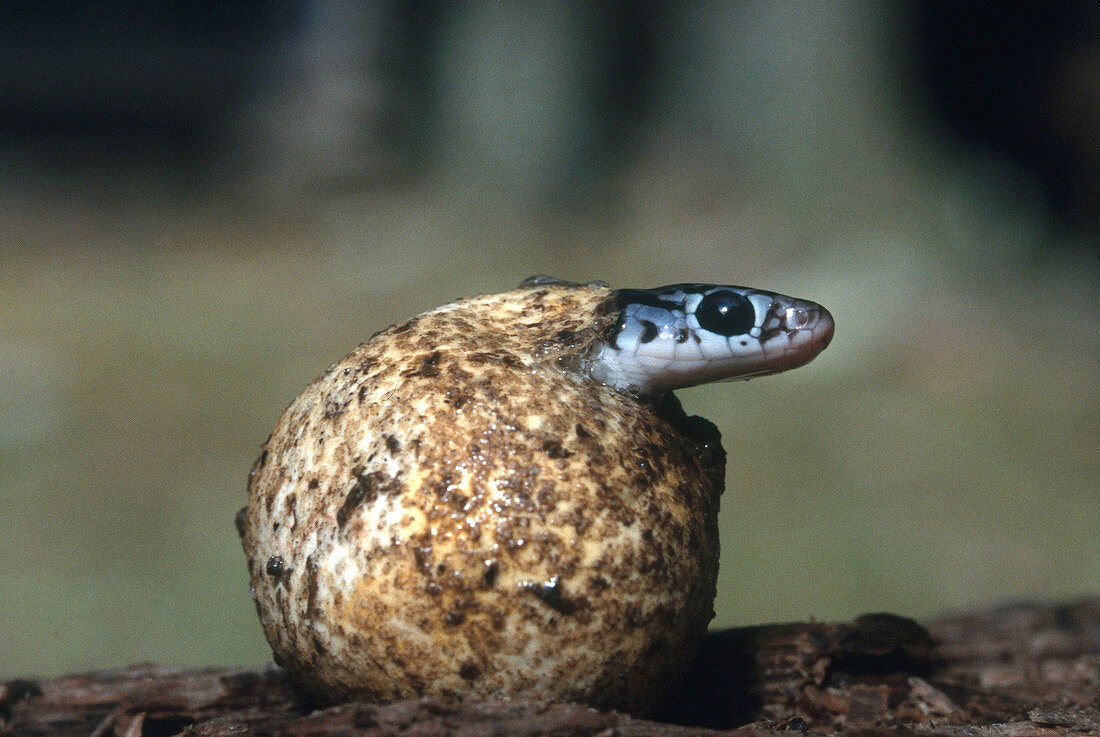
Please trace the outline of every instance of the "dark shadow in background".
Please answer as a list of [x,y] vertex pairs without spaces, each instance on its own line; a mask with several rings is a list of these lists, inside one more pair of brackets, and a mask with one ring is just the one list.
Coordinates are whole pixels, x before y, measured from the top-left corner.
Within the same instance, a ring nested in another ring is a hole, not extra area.
[[[290,0],[106,4],[89,1],[41,2],[19,1],[0,4],[0,175],[18,185],[37,176],[47,183],[122,169],[163,179],[182,191],[201,192],[248,173],[245,137],[265,138],[241,125],[254,98],[289,73],[285,56],[317,3]],[[1053,214],[1068,224],[1100,233],[1100,3],[1090,0],[1007,4],[991,0],[925,0],[911,3],[914,63],[926,88],[918,91],[948,134],[966,146],[999,152],[1041,181]],[[691,69],[670,69],[669,28],[692,7],[656,2],[621,5],[594,3],[583,7],[584,20],[595,28],[586,83],[589,90],[570,149],[561,153],[571,173],[559,188],[583,192],[578,185],[615,177],[629,158],[641,127],[654,116],[661,80],[690,73]],[[389,110],[364,122],[401,152],[397,168],[423,176],[432,169],[434,75],[446,61],[438,56],[447,13],[463,6],[431,0],[381,3],[386,24],[367,64],[397,92]]]
[[92,0],[61,2],[16,1],[0,4],[0,155],[0,175],[15,177],[18,184],[26,174],[63,179],[97,171],[144,170],[187,188],[224,175],[231,158],[233,121],[258,88],[278,69],[277,52],[298,27],[302,4],[286,1],[227,0],[223,2],[187,2],[99,3]]
[[996,0],[928,0],[915,4],[916,60],[934,113],[948,131],[968,145],[997,152],[1030,172],[1041,184],[1054,217],[1100,234],[1100,4],[1092,0],[1067,0],[1045,3],[1007,3]]

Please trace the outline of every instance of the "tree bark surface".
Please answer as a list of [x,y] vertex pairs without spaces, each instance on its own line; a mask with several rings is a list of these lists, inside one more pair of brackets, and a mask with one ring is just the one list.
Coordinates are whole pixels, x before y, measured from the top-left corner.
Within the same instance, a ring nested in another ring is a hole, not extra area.
[[335,735],[435,735],[676,736],[728,734],[740,737],[828,735],[954,737],[1059,737],[1063,735],[1100,735],[1100,598],[1056,605],[1018,604],[942,617],[924,625],[892,614],[868,615],[849,623],[793,623],[711,632],[689,677],[652,721],[567,703],[483,700],[449,703],[428,699],[381,704],[351,703],[323,708],[305,701],[279,669],[269,666],[256,669],[224,668],[192,669],[147,665],[40,681],[12,680],[0,683],[0,735],[80,735],[84,737],[174,735],[217,737],[247,734],[321,737]]

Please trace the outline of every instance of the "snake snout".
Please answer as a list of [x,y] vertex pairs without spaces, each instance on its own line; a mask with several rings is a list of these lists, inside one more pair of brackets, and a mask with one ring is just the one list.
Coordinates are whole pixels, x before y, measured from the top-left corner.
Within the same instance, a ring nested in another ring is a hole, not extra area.
[[814,331],[821,345],[823,351],[830,343],[833,337],[835,324],[833,317],[827,309],[821,306],[817,306],[815,324],[810,329]]

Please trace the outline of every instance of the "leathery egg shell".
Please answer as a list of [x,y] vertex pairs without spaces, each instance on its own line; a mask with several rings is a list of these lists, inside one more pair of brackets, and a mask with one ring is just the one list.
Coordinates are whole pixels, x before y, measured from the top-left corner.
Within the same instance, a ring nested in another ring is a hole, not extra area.
[[250,474],[248,506],[237,517],[259,616],[277,662],[313,694],[327,700],[483,696],[569,700],[641,714],[651,710],[688,665],[713,613],[718,550],[716,519],[725,459],[716,429],[704,420],[686,417],[673,397],[654,403],[614,391],[569,367],[617,318],[615,304],[606,286],[551,283],[457,301],[380,332],[324,372],[285,410]]

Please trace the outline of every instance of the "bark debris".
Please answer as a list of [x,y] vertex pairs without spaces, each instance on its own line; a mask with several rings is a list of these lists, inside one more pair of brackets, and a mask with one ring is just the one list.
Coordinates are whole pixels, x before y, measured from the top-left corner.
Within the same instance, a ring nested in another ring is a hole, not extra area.
[[1100,735],[1100,602],[1099,598],[1054,605],[1018,604],[942,617],[923,625],[892,614],[867,615],[849,623],[795,623],[743,628],[711,633],[691,674],[662,711],[649,721],[569,703],[475,700],[455,704],[427,699],[380,704],[350,703],[323,708],[307,702],[277,667],[192,669],[150,665],[43,680],[0,681],[0,735],[113,736],[181,735],[215,737],[244,734],[322,737],[328,735],[514,735],[518,737],[599,735],[688,737],[694,735],[814,737],[821,735],[956,737],[1003,737]]

